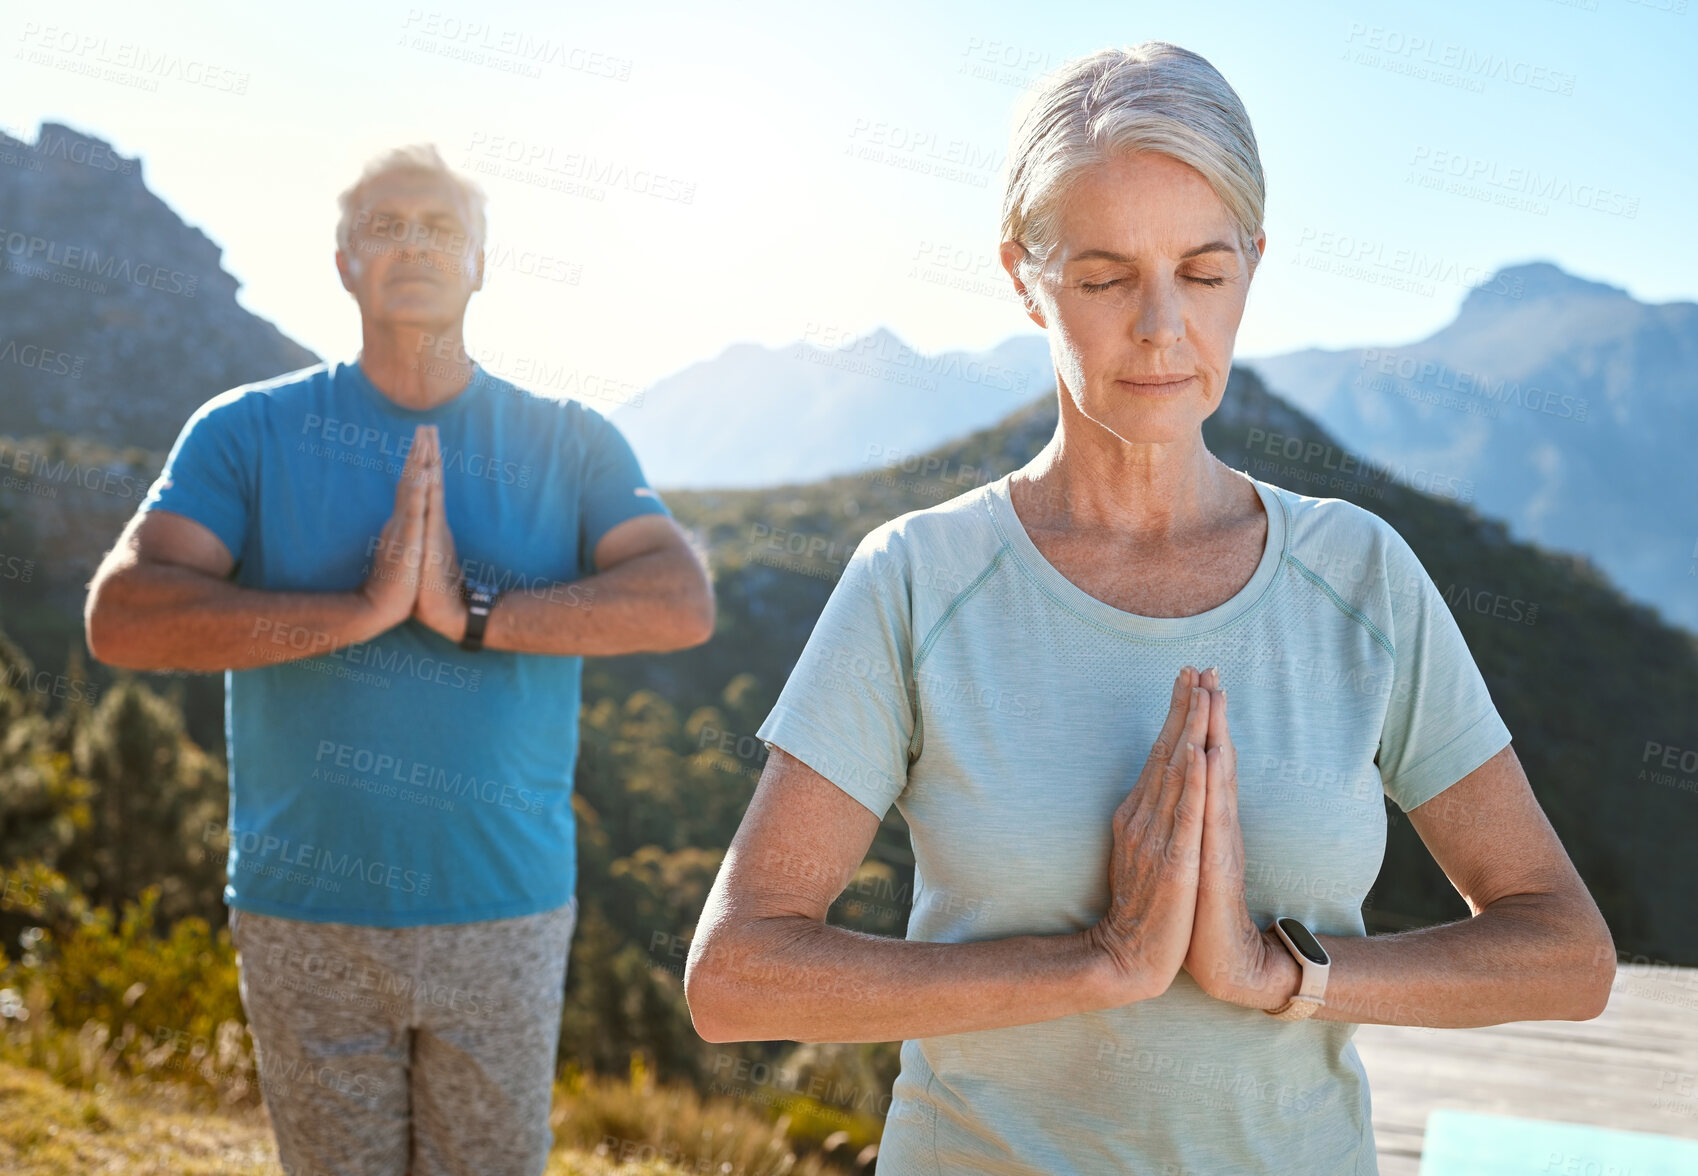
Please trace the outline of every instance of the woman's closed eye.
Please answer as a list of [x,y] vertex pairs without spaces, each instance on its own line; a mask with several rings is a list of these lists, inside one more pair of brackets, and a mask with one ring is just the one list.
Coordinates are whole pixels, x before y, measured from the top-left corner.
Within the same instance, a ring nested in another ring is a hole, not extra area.
[[[1099,293],[1125,283],[1126,279],[1118,278],[1099,283],[1081,282],[1078,287],[1081,291],[1092,294]],[[1189,282],[1209,287],[1217,287],[1223,284],[1226,279],[1222,277],[1206,277],[1190,275],[1182,275],[1183,279]]]

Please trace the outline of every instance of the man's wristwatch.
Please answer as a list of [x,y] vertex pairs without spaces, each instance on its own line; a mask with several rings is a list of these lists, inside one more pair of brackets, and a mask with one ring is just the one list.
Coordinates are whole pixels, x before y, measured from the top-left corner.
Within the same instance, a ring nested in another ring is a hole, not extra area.
[[1314,936],[1301,921],[1290,917],[1280,917],[1273,922],[1273,929],[1295,959],[1301,970],[1301,981],[1297,992],[1279,1008],[1263,1011],[1282,1020],[1295,1021],[1307,1018],[1326,1003],[1323,998],[1330,967],[1330,957]]
[[483,647],[483,638],[489,614],[500,591],[495,585],[468,579],[462,583],[462,596],[469,609],[465,631],[459,644],[461,649],[469,651],[480,651]]

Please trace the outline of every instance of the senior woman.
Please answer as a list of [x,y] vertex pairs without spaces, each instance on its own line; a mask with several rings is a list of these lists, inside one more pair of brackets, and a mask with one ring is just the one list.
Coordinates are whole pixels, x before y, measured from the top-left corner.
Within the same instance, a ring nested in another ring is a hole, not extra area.
[[[1074,60],[1046,81],[1016,133],[1003,207],[1003,261],[1031,317],[1051,337],[1060,413],[1051,443],[1023,469],[943,504],[880,525],[859,544],[760,735],[773,747],[769,763],[707,901],[690,954],[685,988],[696,1027],[707,1040],[903,1041],[879,1165],[892,1174],[1375,1172],[1368,1084],[1351,1039],[1356,1023],[1457,1026],[1597,1016],[1608,998],[1616,959],[1608,929],[1532,795],[1497,710],[1445,604],[1406,542],[1379,517],[1341,500],[1308,497],[1235,472],[1206,451],[1200,425],[1220,404],[1252,275],[1263,254],[1264,181],[1249,120],[1236,93],[1201,56],[1151,41]],[[1367,938],[1360,908],[1384,856],[1386,795],[1401,807],[1471,909],[1470,919],[1404,934]],[[915,891],[906,940],[869,936],[824,921],[893,803],[907,820],[915,854]]]

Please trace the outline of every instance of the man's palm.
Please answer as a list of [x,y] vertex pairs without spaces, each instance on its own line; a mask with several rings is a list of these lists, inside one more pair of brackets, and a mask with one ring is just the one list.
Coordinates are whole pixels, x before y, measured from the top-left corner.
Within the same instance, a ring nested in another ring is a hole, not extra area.
[[432,448],[430,465],[428,471],[422,569],[418,594],[412,615],[429,627],[456,641],[463,632],[465,610],[461,595],[462,576],[453,538],[445,512],[443,479],[439,435],[435,426],[431,426],[428,443]]

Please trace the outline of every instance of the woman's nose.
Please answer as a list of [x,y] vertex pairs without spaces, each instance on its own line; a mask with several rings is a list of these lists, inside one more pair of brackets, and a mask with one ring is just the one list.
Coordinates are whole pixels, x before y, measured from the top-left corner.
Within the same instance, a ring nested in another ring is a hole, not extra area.
[[1151,277],[1140,284],[1137,293],[1137,304],[1133,309],[1132,329],[1137,342],[1159,349],[1172,347],[1184,338],[1184,321],[1177,292],[1169,282]]

